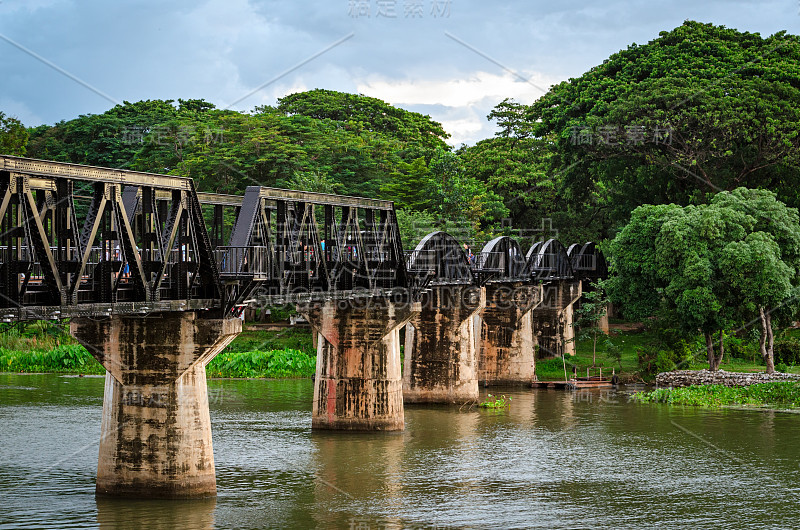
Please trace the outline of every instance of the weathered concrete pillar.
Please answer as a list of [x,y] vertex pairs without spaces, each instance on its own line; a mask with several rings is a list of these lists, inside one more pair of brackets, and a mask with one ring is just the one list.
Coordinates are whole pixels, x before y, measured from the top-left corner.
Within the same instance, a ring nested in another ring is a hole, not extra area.
[[205,365],[241,331],[241,319],[203,319],[192,313],[165,313],[146,317],[115,316],[105,320],[73,319],[70,324],[71,332],[107,370],[105,388],[96,490],[97,494],[168,498],[188,498],[216,495],[216,485],[206,382]]
[[421,312],[411,320],[406,327],[403,384],[403,399],[409,403],[461,403],[478,400],[478,386],[474,323],[472,316],[485,306],[485,290],[472,286],[451,285],[431,288],[424,293],[421,302]]
[[533,339],[537,346],[539,359],[563,355],[575,355],[575,333],[573,325],[573,305],[581,297],[581,281],[552,281],[544,286],[542,303],[532,312]]
[[332,300],[299,304],[298,309],[318,333],[316,374],[311,429],[364,430],[404,430],[404,415],[402,391],[399,331],[419,310],[419,303],[393,302],[381,297],[346,300]]
[[531,310],[541,302],[541,286],[537,286],[520,283],[491,283],[486,284],[486,305],[481,314],[480,349],[478,363],[478,377],[483,386],[509,384],[529,384],[535,380],[535,361],[531,323]]

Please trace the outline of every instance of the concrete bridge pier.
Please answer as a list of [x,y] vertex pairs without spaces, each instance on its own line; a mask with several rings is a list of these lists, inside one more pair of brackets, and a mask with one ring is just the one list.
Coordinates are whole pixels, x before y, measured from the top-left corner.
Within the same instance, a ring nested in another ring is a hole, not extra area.
[[485,290],[472,286],[449,285],[431,288],[423,294],[420,313],[412,319],[406,327],[403,384],[403,398],[406,403],[463,403],[478,400],[478,387],[475,330],[473,316],[485,306]]
[[481,314],[480,349],[478,360],[478,379],[483,386],[498,385],[528,385],[535,380],[535,361],[531,312],[541,301],[541,286],[527,284],[520,282],[490,283],[486,284],[486,305]]
[[580,299],[582,292],[582,286],[581,281],[569,280],[558,280],[544,286],[542,303],[534,310],[532,316],[534,342],[538,344],[538,358],[544,358],[563,355],[575,355],[575,333],[573,325],[574,303]]
[[237,319],[204,319],[192,312],[155,314],[147,316],[116,316],[103,320],[76,318],[69,323],[71,332],[107,370],[104,399],[96,490],[98,495],[164,498],[192,498],[216,495],[216,484],[205,370],[205,365],[241,331],[241,321]]
[[404,429],[404,416],[401,373],[399,330],[420,310],[419,303],[401,302],[376,297],[345,300],[331,300],[298,304],[298,310],[318,333],[316,374],[312,415],[312,429],[368,431],[395,431]]

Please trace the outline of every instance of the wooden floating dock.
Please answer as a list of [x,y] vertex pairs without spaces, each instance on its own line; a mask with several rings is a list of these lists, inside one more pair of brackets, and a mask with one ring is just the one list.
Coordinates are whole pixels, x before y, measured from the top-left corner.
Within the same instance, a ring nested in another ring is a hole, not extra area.
[[564,381],[536,381],[531,384],[532,388],[554,388],[575,390],[576,389],[602,389],[613,388],[616,378],[615,371],[612,367],[612,380],[602,377],[602,368],[599,368],[598,375],[590,375],[590,370],[588,367],[586,377],[576,377],[574,371],[571,379]]
[[596,378],[591,378],[587,381],[586,378],[579,378],[566,381],[537,381],[532,383],[532,387],[537,388],[550,388],[567,389],[571,390],[576,389],[606,389],[613,388],[612,382],[606,379]]

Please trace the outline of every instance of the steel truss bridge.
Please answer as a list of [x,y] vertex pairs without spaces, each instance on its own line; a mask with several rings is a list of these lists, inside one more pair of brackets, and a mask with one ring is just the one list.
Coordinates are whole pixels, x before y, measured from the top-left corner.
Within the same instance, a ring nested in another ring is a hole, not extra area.
[[513,237],[497,237],[471,257],[457,240],[443,232],[432,232],[412,251],[404,252],[393,203],[380,200],[252,186],[241,196],[198,192],[190,178],[104,168],[0,155],[0,322],[173,311],[209,311],[218,316],[236,314],[253,301],[271,305],[337,298],[345,299],[364,296],[415,297],[426,288],[455,284],[483,285],[488,282],[541,282],[602,278],[608,274],[604,257],[592,242],[565,247],[555,239],[534,243],[525,253]]

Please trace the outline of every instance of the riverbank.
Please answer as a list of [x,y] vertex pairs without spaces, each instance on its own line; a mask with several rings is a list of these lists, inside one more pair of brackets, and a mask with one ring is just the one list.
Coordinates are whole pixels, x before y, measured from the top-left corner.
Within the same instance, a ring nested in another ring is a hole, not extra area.
[[[596,359],[592,354],[591,341],[577,341],[575,356],[567,356],[565,364],[560,357],[536,360],[536,373],[539,381],[564,380],[566,363],[566,377],[571,377],[574,369],[580,375],[585,375],[588,367],[594,375],[600,367],[604,375],[610,375],[613,369],[623,383],[651,382],[659,372],[676,368],[674,363],[663,364],[664,351],[657,333],[640,324],[618,323],[609,336],[598,341]],[[300,327],[266,330],[261,325],[246,325],[242,333],[218,356],[209,365],[207,373],[209,377],[312,377],[316,352],[310,328]],[[45,322],[34,322],[23,325],[8,327],[0,332],[0,372],[48,372],[102,374],[104,370],[68,333],[66,326]],[[763,373],[764,368],[759,359],[742,348],[737,349],[730,345],[729,350],[738,356],[726,355],[721,368],[729,372]],[[694,358],[680,363],[683,369],[700,370],[708,366],[698,346],[692,345],[689,349]],[[800,366],[786,367],[789,372],[800,373]]]
[[677,370],[659,373],[655,380],[657,388],[698,386],[705,385],[719,385],[729,387],[749,386],[754,384],[785,381],[800,381],[800,375],[795,374],[776,372],[769,375],[763,372],[753,373],[731,372],[723,370],[712,371],[705,369],[701,370]]
[[713,408],[728,407],[761,407],[781,409],[800,407],[800,383],[791,381],[773,382],[731,387],[717,384],[711,385],[695,385],[677,388],[660,388],[652,391],[638,392],[631,397],[634,401],[645,403],[664,403],[672,405],[687,405]]
[[[293,328],[277,331],[245,330],[221,353],[214,358],[206,367],[207,376],[211,378],[265,378],[310,377],[314,375],[316,358],[309,330]],[[92,375],[105,373],[103,366],[92,357],[87,350],[62,330],[55,327],[36,329],[30,336],[13,330],[4,334],[0,351],[0,372],[31,373],[63,373]]]
[[[261,351],[257,350],[225,352],[216,356],[206,367],[206,373],[208,378],[261,378],[312,377],[315,371],[315,358],[299,350],[288,349]],[[58,347],[48,351],[17,351],[0,349],[0,372],[23,373],[64,373],[92,375],[105,373],[105,369],[80,345],[68,345]]]

